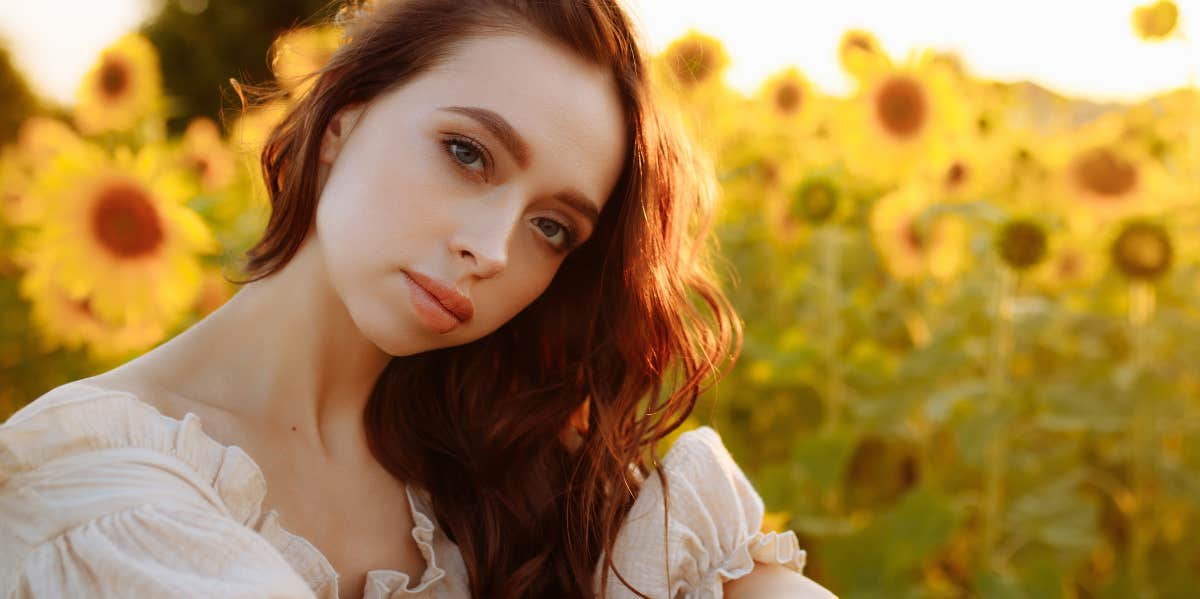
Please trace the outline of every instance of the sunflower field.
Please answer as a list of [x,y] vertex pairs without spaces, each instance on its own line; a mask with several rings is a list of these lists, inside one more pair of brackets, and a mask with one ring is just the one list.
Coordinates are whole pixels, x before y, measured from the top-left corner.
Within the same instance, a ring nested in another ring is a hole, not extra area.
[[[694,30],[652,57],[656,84],[715,165],[720,181],[716,234],[726,287],[745,324],[745,345],[733,371],[703,396],[685,427],[714,425],[762,495],[769,513],[764,528],[795,530],[808,553],[807,574],[843,597],[1167,598],[1200,596],[1200,175],[1200,91],[1195,84],[1127,105],[1060,96],[1035,84],[993,81],[975,75],[953,54],[930,50],[890,57],[869,30],[844,33],[838,55],[856,87],[847,96],[824,95],[795,67],[774,74],[753,95],[735,91],[722,77],[729,60],[720,40]],[[336,30],[298,27],[275,41],[271,64],[281,96],[231,112],[223,122],[197,115],[173,133],[157,48],[139,33],[129,34],[98,55],[69,112],[28,117],[0,156],[0,419],[55,385],[111,368],[162,342],[220,306],[236,289],[226,279],[266,222],[268,208],[256,158],[267,133],[340,41]],[[1130,15],[1130,23],[1149,44],[1174,36],[1179,9],[1169,0],[1153,0]]]

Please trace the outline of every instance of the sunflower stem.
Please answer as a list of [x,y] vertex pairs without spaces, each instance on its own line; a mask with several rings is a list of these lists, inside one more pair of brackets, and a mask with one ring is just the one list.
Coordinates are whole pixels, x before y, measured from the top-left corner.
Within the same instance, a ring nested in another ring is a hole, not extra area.
[[[1012,323],[1012,302],[1016,284],[1016,272],[1001,266],[994,290],[993,299],[993,323],[990,358],[987,372],[989,392],[988,412],[994,420],[1002,417],[1009,391],[1007,373],[1013,340]],[[994,569],[1000,565],[995,563],[1004,508],[1005,480],[1008,445],[1007,426],[998,426],[989,442],[985,457],[983,516],[983,556],[987,568]]]
[[1135,506],[1130,516],[1131,537],[1130,554],[1130,572],[1136,597],[1150,597],[1154,596],[1147,582],[1147,560],[1152,539],[1149,516],[1152,499],[1149,483],[1153,467],[1151,461],[1154,423],[1151,402],[1136,396],[1138,386],[1149,360],[1146,332],[1154,314],[1156,297],[1154,287],[1146,281],[1136,281],[1129,286],[1129,336],[1131,343],[1131,356],[1135,378],[1130,390],[1134,393],[1133,402],[1131,483]]
[[839,316],[839,307],[841,302],[840,273],[840,255],[839,240],[835,226],[822,226],[817,230],[820,256],[822,286],[823,290],[821,315],[824,330],[823,351],[825,364],[823,385],[827,412],[824,421],[824,432],[828,433],[838,430],[842,417],[843,405],[838,351],[841,340],[841,322]]

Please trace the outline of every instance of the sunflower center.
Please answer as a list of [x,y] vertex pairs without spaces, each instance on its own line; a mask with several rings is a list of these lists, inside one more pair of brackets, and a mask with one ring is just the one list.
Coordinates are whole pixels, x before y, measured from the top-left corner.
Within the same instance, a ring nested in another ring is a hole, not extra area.
[[693,85],[708,79],[718,68],[718,57],[719,49],[712,46],[703,39],[688,39],[681,42],[677,48],[670,66],[678,79],[686,85]]
[[913,220],[905,224],[902,230],[902,238],[904,243],[912,250],[917,253],[923,252],[928,242],[927,235],[918,229],[917,223]]
[[1101,196],[1112,197],[1120,196],[1131,190],[1137,183],[1138,173],[1134,165],[1123,159],[1107,148],[1094,148],[1083,153],[1077,158],[1074,170],[1074,175],[1079,184],[1086,189]]
[[1063,254],[1057,264],[1058,270],[1058,275],[1063,278],[1070,279],[1081,273],[1082,269],[1082,260],[1081,256],[1073,252]]
[[110,56],[106,56],[100,68],[99,79],[100,88],[104,96],[108,98],[116,98],[121,96],[129,86],[130,78],[128,66],[123,62]]
[[966,179],[967,173],[967,167],[960,161],[955,161],[946,171],[945,181],[947,186],[952,188],[958,186]]
[[787,114],[794,113],[800,106],[802,98],[800,87],[792,82],[785,82],[778,87],[775,94],[775,104],[780,113]]
[[876,109],[879,119],[886,130],[898,137],[909,137],[917,133],[926,122],[928,107],[923,90],[919,83],[908,77],[901,76],[891,78],[881,88],[877,96]]
[[871,53],[875,51],[874,47],[871,40],[865,36],[859,35],[852,35],[847,38],[846,43],[847,48],[855,49]]
[[1171,265],[1173,254],[1171,243],[1166,231],[1157,225],[1141,222],[1134,222],[1125,227],[1115,241],[1111,250],[1113,260],[1121,271],[1132,278],[1145,279],[1157,278],[1166,272]]
[[164,235],[158,212],[145,191],[139,186],[128,183],[117,183],[101,191],[92,212],[92,227],[96,240],[106,249],[121,258],[137,258],[153,252],[163,243]]
[[77,314],[86,318],[93,319],[95,318],[95,314],[91,307],[91,302],[90,298],[85,298],[81,300],[68,299],[66,301]]
[[198,156],[194,156],[189,159],[188,164],[197,175],[202,178],[208,177],[211,167],[210,161],[206,157]]
[[824,222],[832,216],[837,206],[837,192],[832,183],[823,179],[818,179],[802,183],[794,192],[795,202],[793,212],[798,216],[814,224],[819,224]]
[[1030,221],[1018,220],[1009,222],[1002,228],[998,237],[998,247],[1002,260],[1012,267],[1019,270],[1029,268],[1040,263],[1045,256],[1047,248],[1047,240],[1044,230],[1037,224]]

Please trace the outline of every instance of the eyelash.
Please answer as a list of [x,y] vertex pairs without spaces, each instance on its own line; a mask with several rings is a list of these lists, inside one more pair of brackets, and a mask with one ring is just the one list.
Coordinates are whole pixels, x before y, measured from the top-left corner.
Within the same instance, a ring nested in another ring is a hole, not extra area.
[[[469,138],[458,136],[451,136],[442,140],[443,147],[452,163],[458,168],[474,176],[479,176],[479,172],[471,169],[457,158],[452,147],[459,144],[469,147],[480,155],[485,173],[490,172],[492,163],[489,153],[483,145]],[[564,243],[560,246],[552,246],[555,251],[565,254],[574,249],[577,236],[575,228],[569,223],[546,217],[540,217],[536,220],[549,220],[561,228],[565,237]]]

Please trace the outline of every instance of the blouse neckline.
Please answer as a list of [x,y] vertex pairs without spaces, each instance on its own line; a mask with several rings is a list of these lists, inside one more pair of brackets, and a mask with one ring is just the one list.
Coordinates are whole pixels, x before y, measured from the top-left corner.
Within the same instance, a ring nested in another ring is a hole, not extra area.
[[[124,396],[159,419],[178,427],[177,442],[193,447],[175,447],[179,455],[222,455],[223,459],[217,474],[217,487],[232,515],[242,523],[257,531],[271,543],[303,578],[320,598],[338,599],[338,574],[326,556],[309,540],[282,527],[278,521],[279,515],[276,509],[261,513],[267,490],[266,479],[262,469],[239,445],[223,445],[205,432],[199,415],[188,410],[181,420],[164,414],[155,406],[141,399],[132,392],[101,387],[93,383],[77,381],[68,383]],[[417,544],[426,565],[416,586],[409,588],[410,575],[395,569],[375,569],[367,572],[363,597],[389,597],[420,594],[446,576],[446,571],[438,565],[433,545],[436,524],[429,514],[430,500],[426,491],[405,481],[404,486],[414,524],[411,534]]]

